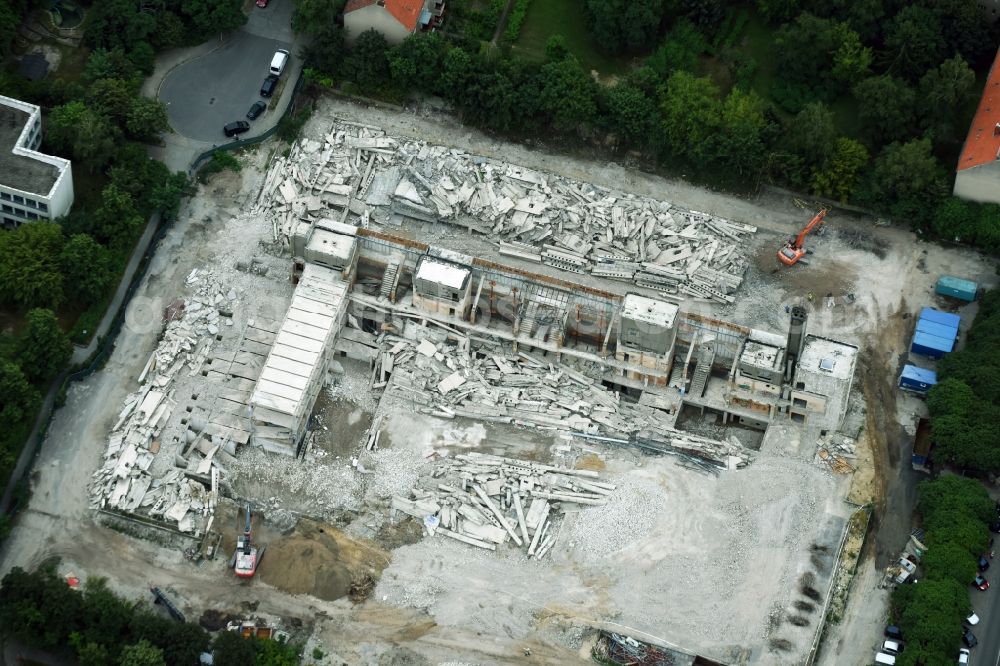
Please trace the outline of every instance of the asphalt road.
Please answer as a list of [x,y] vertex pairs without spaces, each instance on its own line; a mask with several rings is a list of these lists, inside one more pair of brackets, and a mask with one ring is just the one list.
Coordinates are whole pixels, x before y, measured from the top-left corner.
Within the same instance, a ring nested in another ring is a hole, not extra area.
[[[244,119],[248,110],[255,101],[262,99],[259,94],[260,87],[267,75],[271,59],[278,48],[290,50],[293,63],[299,57],[290,25],[293,6],[292,0],[272,0],[266,9],[255,7],[245,26],[209,53],[176,67],[164,79],[158,93],[159,98],[167,105],[169,122],[174,131],[191,139],[216,143],[228,141],[221,130],[225,124]],[[252,130],[241,138],[253,136],[257,128],[263,131],[264,120],[275,111],[285,86],[291,86],[297,69],[290,62],[286,66],[279,88],[270,100],[264,100],[269,106],[265,114],[252,124]]]
[[[993,560],[991,568],[984,574],[991,583],[991,588],[983,592],[969,586],[973,608],[980,618],[980,623],[973,628],[973,632],[979,641],[978,645],[972,649],[971,665],[980,666],[997,666],[1000,662],[1000,604],[1000,557]],[[1000,550],[1000,537],[994,547]]]

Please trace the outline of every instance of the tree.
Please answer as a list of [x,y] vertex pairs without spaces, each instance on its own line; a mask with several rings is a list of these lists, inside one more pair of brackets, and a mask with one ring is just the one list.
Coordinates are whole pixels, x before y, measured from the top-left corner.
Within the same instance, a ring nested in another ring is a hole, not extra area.
[[655,101],[642,90],[628,80],[622,80],[616,85],[606,90],[604,96],[607,109],[605,116],[612,131],[622,138],[623,142],[627,144],[642,147],[654,133],[657,113]]
[[110,257],[108,251],[87,234],[75,234],[67,240],[59,255],[59,267],[65,279],[64,293],[68,301],[87,304],[96,302],[107,290],[113,278],[110,266]]
[[994,18],[987,15],[984,6],[979,3],[966,0],[921,0],[920,4],[935,14],[943,30],[942,35],[946,44],[946,53],[958,53],[967,61],[978,67],[986,64],[995,54],[995,38],[991,38],[990,33]]
[[793,18],[800,10],[800,0],[757,0],[757,9],[767,22],[776,25],[784,23]]
[[657,36],[664,11],[664,0],[587,0],[585,5],[589,22],[590,30],[595,42],[601,48],[611,52],[641,51],[650,47]]
[[11,51],[11,47],[16,36],[21,19],[15,12],[7,0],[0,0],[0,55],[9,55]]
[[198,36],[204,39],[212,35],[230,32],[240,27],[246,23],[247,17],[242,10],[243,3],[239,0],[181,0],[181,11],[192,23]]
[[161,133],[169,130],[169,124],[165,104],[158,100],[141,96],[135,96],[127,113],[126,122],[126,129],[133,138],[148,143],[152,143],[158,140]]
[[922,76],[919,87],[924,127],[932,132],[936,140],[947,140],[955,137],[956,121],[960,116],[956,111],[963,108],[969,101],[975,84],[975,73],[961,57],[956,55]]
[[955,197],[948,197],[937,207],[931,221],[931,229],[938,237],[959,241],[973,238],[976,232],[978,224],[978,212],[972,203]]
[[660,105],[663,133],[667,149],[677,156],[692,159],[704,156],[710,151],[710,141],[718,126],[721,112],[717,86],[707,77],[700,78],[683,71],[676,71],[668,78]]
[[86,40],[91,47],[112,49],[119,48],[126,52],[139,42],[146,41],[155,33],[157,27],[156,10],[162,8],[162,0],[143,5],[133,0],[104,0],[88,8],[88,17],[87,28],[84,35]]
[[101,205],[92,215],[93,228],[95,236],[104,243],[114,247],[123,247],[131,245],[144,223],[144,219],[138,210],[131,196],[113,183],[105,187],[101,194]]
[[89,110],[81,118],[74,135],[71,152],[74,160],[81,162],[92,173],[104,167],[113,158],[120,136],[120,131],[109,123],[107,119]]
[[742,177],[754,177],[759,173],[766,156],[766,148],[763,138],[767,123],[763,113],[763,103],[754,91],[745,92],[739,88],[733,88],[722,103],[721,112],[721,129],[713,138],[714,161]]
[[706,34],[712,34],[718,29],[725,15],[725,0],[679,0],[678,4],[681,14],[698,26]]
[[861,174],[869,159],[869,154],[866,148],[855,140],[844,137],[836,139],[834,150],[824,168],[814,168],[811,183],[812,190],[816,195],[834,198],[845,204],[850,198],[860,179]]
[[39,221],[20,225],[17,229],[0,234],[0,301],[28,308],[44,306],[56,307],[63,302],[63,277],[58,268],[58,259],[65,241],[59,225],[50,222]]
[[70,637],[70,643],[76,652],[79,666],[105,666],[111,662],[111,658],[106,647],[101,644],[93,642],[85,642],[80,633],[73,633]]
[[67,336],[61,329],[54,313],[47,309],[36,308],[27,312],[25,329],[17,341],[16,358],[29,381],[40,383],[47,381],[53,377],[65,367],[72,355],[72,345]]
[[[69,644],[69,636],[80,627],[79,620],[83,605],[83,599],[50,570],[42,569],[30,574],[15,566],[3,579],[0,589],[0,629],[5,637],[12,636],[31,646],[46,648],[62,648]],[[0,404],[4,404],[5,392],[5,365],[14,365],[0,361]]]
[[977,572],[977,565],[975,560],[968,550],[957,544],[945,542],[936,544],[925,553],[922,564],[927,574],[925,579],[936,580],[953,580],[964,586],[973,580]]
[[165,666],[165,662],[162,651],[144,639],[136,643],[123,648],[121,654],[119,661],[119,666]]
[[150,195],[150,204],[153,209],[160,211],[162,218],[166,220],[175,220],[178,213],[181,199],[190,192],[190,181],[184,172],[179,171],[169,175],[165,180],[154,185]]
[[943,198],[946,188],[941,166],[932,153],[930,139],[913,139],[906,143],[893,143],[885,148],[876,161],[873,172],[873,192],[899,216],[908,216],[915,224],[923,223],[929,217],[937,202]]
[[234,632],[225,631],[219,633],[213,642],[214,662],[215,666],[244,666],[255,663],[256,656],[253,643]]
[[402,90],[411,89],[437,93],[440,87],[440,75],[445,57],[450,47],[438,32],[427,33],[412,34],[399,45],[390,50],[388,57],[391,74],[396,87]]
[[867,78],[854,87],[853,94],[859,102],[859,116],[863,123],[866,131],[876,145],[902,140],[913,135],[913,130],[916,118],[916,96],[914,90],[903,80],[887,75]]
[[872,59],[871,50],[861,45],[859,36],[847,23],[817,17],[804,11],[792,22],[781,27],[775,34],[775,44],[781,83],[786,86],[800,86],[810,91],[809,97],[827,99],[858,81],[867,71]]
[[441,92],[451,101],[461,105],[464,96],[474,74],[474,65],[472,57],[465,51],[459,48],[453,48],[445,55],[441,80]]
[[805,106],[786,126],[784,134],[784,142],[788,150],[803,158],[805,163],[815,168],[822,168],[835,148],[837,134],[834,113],[823,102],[814,102]]
[[924,656],[923,664],[941,664],[950,663],[954,653],[960,619],[967,616],[971,608],[966,584],[961,584],[953,580],[923,580],[918,584],[898,587],[894,594],[894,605],[903,607],[899,617],[899,625],[908,639],[907,648],[903,655],[912,653]]
[[944,59],[946,44],[943,37],[941,21],[930,11],[918,5],[906,5],[893,19],[885,39],[885,58],[891,71],[896,72],[910,81],[917,81],[924,72],[937,65]]
[[123,49],[119,47],[114,49],[97,48],[92,51],[86,62],[83,74],[84,80],[92,84],[103,79],[130,81],[136,76],[135,69],[132,63],[127,57]]
[[674,70],[682,70],[693,72],[697,69],[699,55],[709,50],[709,46],[704,37],[692,23],[686,19],[681,19],[673,25],[662,43],[647,61],[647,65],[657,72],[661,78],[666,79]]
[[[956,511],[965,512],[979,520],[985,525],[993,517],[994,505],[983,485],[975,479],[953,475],[942,475],[936,479],[920,483],[918,487],[919,495],[917,509],[925,520],[942,511]],[[969,398],[953,398],[965,403]],[[940,400],[938,395],[935,399]]]
[[595,85],[592,79],[583,69],[575,58],[571,56],[560,61],[546,63],[541,69],[539,80],[540,84],[539,107],[552,118],[555,128],[562,131],[570,131],[582,124],[592,122],[596,116]]
[[[30,383],[19,366],[12,361],[0,358],[0,418],[12,429],[33,413],[40,399],[38,392]],[[25,608],[25,621],[34,620],[29,611]],[[4,618],[4,603],[0,600],[0,618]]]
[[345,61],[345,68],[362,91],[367,92],[374,91],[382,87],[389,81],[388,44],[384,36],[379,32],[373,29],[368,29],[360,35],[350,50]]
[[295,7],[292,18],[292,28],[297,33],[315,35],[325,26],[330,26],[335,24],[345,5],[345,0],[294,0]]
[[135,86],[125,80],[114,78],[107,78],[95,81],[88,86],[87,99],[88,108],[100,114],[118,125],[123,125],[136,96]]

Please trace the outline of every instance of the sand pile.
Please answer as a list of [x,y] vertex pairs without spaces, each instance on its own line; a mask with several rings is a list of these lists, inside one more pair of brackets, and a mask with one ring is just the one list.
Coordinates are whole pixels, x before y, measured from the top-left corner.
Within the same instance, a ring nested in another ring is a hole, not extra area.
[[292,594],[309,594],[325,600],[334,600],[347,595],[353,583],[370,576],[377,580],[389,562],[388,554],[371,541],[354,539],[330,526],[303,518],[291,534],[270,540],[258,572],[264,582]]

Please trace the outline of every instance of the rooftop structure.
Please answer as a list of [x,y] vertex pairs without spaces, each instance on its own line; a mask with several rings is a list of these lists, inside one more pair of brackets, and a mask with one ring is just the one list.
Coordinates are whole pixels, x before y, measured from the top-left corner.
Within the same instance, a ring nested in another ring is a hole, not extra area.
[[327,359],[346,313],[346,297],[348,286],[334,270],[309,263],[305,268],[286,315],[262,370],[250,400],[252,414],[254,442],[269,450],[293,454],[305,430],[306,422],[325,379]]
[[954,188],[954,194],[959,197],[974,201],[1000,203],[1000,112],[1000,50],[989,73],[978,108],[972,122],[956,168],[957,173]]
[[796,364],[792,394],[791,418],[830,431],[839,427],[845,413],[854,375],[858,351],[856,346],[812,335],[807,335],[802,353]]
[[348,0],[344,8],[344,23],[350,38],[355,38],[366,30],[373,29],[383,34],[390,43],[398,43],[419,29],[435,28],[443,15],[445,4],[443,0]]
[[462,290],[466,285],[472,273],[469,268],[428,258],[420,262],[415,276],[416,280],[447,287],[456,290]]
[[14,227],[25,221],[60,217],[69,211],[74,198],[71,165],[68,160],[38,152],[42,137],[40,107],[0,95],[0,209],[3,213],[0,219],[5,227]]

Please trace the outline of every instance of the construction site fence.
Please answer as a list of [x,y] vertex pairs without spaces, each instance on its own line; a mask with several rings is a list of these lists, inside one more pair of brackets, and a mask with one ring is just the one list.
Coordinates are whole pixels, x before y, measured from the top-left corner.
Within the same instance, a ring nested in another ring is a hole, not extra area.
[[261,143],[272,136],[278,131],[281,121],[297,110],[296,100],[304,84],[304,77],[301,72],[296,80],[289,103],[274,125],[259,135],[245,139],[240,139],[215,146],[201,153],[194,158],[188,170],[189,176],[193,176],[201,166],[217,152],[222,151],[234,151]]

